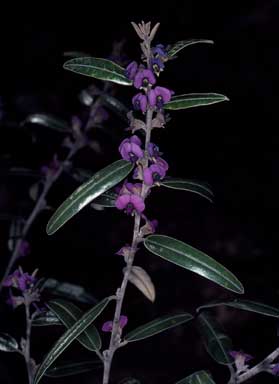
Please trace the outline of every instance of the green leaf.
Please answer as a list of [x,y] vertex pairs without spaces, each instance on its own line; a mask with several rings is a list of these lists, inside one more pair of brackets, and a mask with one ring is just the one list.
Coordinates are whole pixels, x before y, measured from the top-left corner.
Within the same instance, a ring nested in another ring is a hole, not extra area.
[[81,58],[75,58],[68,61],[63,65],[64,69],[69,70],[73,72],[105,81],[109,81],[123,85],[132,85],[132,81],[128,79],[125,74],[125,69],[113,62],[109,60],[100,58],[86,57]]
[[199,195],[205,198],[211,202],[213,202],[213,193],[209,187],[204,183],[193,180],[174,178],[166,178],[160,182],[160,186],[161,185],[168,188],[182,190],[187,191],[198,194]]
[[182,313],[175,315],[169,315],[158,318],[144,325],[139,327],[132,331],[127,334],[124,338],[126,341],[131,342],[141,340],[147,338],[184,323],[189,321],[194,318],[191,314],[187,313]]
[[62,325],[59,319],[53,312],[49,311],[45,312],[44,312],[35,317],[35,318],[32,322],[32,326],[37,326],[37,327],[41,326],[45,326]]
[[18,344],[16,340],[11,336],[8,334],[4,333],[0,333],[0,351],[5,352],[18,352]]
[[201,306],[197,308],[197,312],[204,309],[212,308],[218,306],[227,306],[239,309],[248,311],[253,312],[267,316],[278,318],[279,316],[279,309],[265,304],[263,303],[250,300],[238,299],[236,299],[232,301],[220,301],[214,302]]
[[61,354],[81,333],[85,331],[88,326],[95,320],[104,309],[107,305],[111,298],[105,298],[99,303],[91,309],[84,314],[76,323],[63,334],[51,349],[37,370],[34,379],[33,384],[37,384],[41,379],[46,371],[54,362]]
[[52,278],[43,279],[39,281],[38,288],[42,291],[46,292],[50,295],[55,296],[60,298],[64,298],[68,300],[91,305],[95,304],[97,301],[94,296],[93,296],[85,290],[85,288],[79,285],[67,282],[62,282]]
[[207,314],[203,312],[197,317],[198,323],[198,328],[200,333],[203,338],[205,346],[207,351],[214,360],[221,364],[229,364],[233,363],[233,358],[229,355],[229,351],[232,350],[232,343],[230,339],[224,332],[221,327],[214,318]]
[[179,41],[176,43],[172,45],[167,49],[167,53],[168,57],[172,57],[174,56],[180,51],[188,46],[200,43],[214,44],[215,43],[211,40],[203,39],[189,39],[191,40],[187,40]]
[[54,130],[65,133],[66,132],[71,132],[72,130],[68,123],[65,121],[61,119],[48,114],[32,114],[27,117],[23,122],[23,124],[25,124],[29,123],[41,125]]
[[90,203],[96,198],[117,184],[129,174],[133,168],[133,164],[124,160],[118,160],[99,171],[86,182],[73,192],[56,211],[51,218],[47,226],[47,233],[50,235],[54,233],[83,208]]
[[187,94],[175,96],[167,103],[164,105],[164,109],[171,110],[175,110],[186,109],[201,106],[211,105],[217,103],[230,100],[224,95],[215,93],[206,93],[202,94],[196,93],[190,93],[192,94]]
[[[58,300],[53,300],[47,303],[48,307],[53,311],[63,324],[68,328],[72,327],[78,320],[82,317],[83,313],[77,306],[71,303],[61,299],[56,299]],[[99,334],[95,326],[92,323],[77,339],[85,348],[91,351],[95,351],[101,349],[101,339]]]
[[210,374],[207,372],[203,370],[201,371],[195,372],[195,373],[183,379],[176,383],[177,384],[215,384]]
[[45,374],[45,375],[49,377],[56,378],[75,375],[80,374],[101,368],[103,364],[100,360],[96,361],[92,361],[69,362],[59,365],[56,366],[47,370]]
[[196,273],[216,283],[229,290],[239,293],[244,293],[244,288],[240,282],[232,273],[219,263],[212,258],[200,251],[183,242],[167,236],[161,235],[151,235],[144,239],[144,245],[148,250],[164,259],[184,268]]

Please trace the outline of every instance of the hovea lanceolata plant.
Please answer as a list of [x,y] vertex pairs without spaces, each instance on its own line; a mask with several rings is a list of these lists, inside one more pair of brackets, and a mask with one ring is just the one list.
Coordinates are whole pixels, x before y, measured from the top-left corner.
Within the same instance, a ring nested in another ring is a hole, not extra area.
[[[29,376],[34,384],[40,383],[45,374],[52,377],[84,372],[92,368],[95,358],[91,361],[60,367],[55,361],[76,338],[80,344],[97,355],[103,368],[102,384],[113,383],[112,361],[117,350],[121,348],[129,348],[130,343],[139,341],[178,326],[187,326],[191,323],[195,323],[209,355],[218,363],[228,367],[230,377],[223,379],[230,384],[243,383],[263,370],[277,376],[279,369],[279,365],[276,361],[279,355],[279,347],[256,365],[251,366],[249,361],[254,358],[245,352],[234,350],[231,340],[225,333],[214,317],[212,309],[222,306],[256,313],[275,318],[279,318],[279,310],[259,302],[238,298],[211,302],[197,308],[194,314],[182,311],[163,315],[126,333],[125,328],[130,314],[122,311],[127,286],[131,282],[149,301],[154,302],[156,298],[156,290],[153,282],[147,271],[141,267],[137,255],[143,248],[162,259],[199,275],[238,295],[245,293],[243,286],[236,276],[225,267],[203,252],[178,239],[157,233],[157,218],[150,217],[147,203],[154,189],[160,187],[196,193],[211,202],[214,194],[206,183],[189,179],[171,178],[172,171],[156,143],[152,139],[153,130],[160,130],[167,125],[169,112],[229,101],[226,96],[216,93],[194,93],[177,95],[175,90],[165,87],[159,75],[162,71],[167,69],[168,62],[177,58],[178,53],[189,46],[197,43],[212,44],[211,40],[198,39],[184,40],[169,46],[154,42],[159,23],[152,28],[150,23],[132,24],[140,40],[141,61],[131,61],[125,68],[111,60],[91,57],[80,57],[69,60],[64,65],[64,69],[93,78],[133,88],[135,92],[131,101],[132,110],[127,113],[129,123],[128,134],[118,146],[120,158],[98,171],[76,190],[62,203],[49,220],[47,227],[47,234],[52,235],[85,207],[90,204],[101,207],[112,207],[133,218],[130,243],[124,244],[116,253],[122,257],[124,266],[122,279],[117,290],[85,312],[69,301],[58,299],[49,301],[47,305],[52,316],[67,328],[42,361]],[[188,376],[182,379],[176,377],[176,384],[214,384],[214,380],[210,373],[201,366],[199,371],[192,372],[191,367],[187,367]],[[112,319],[105,319],[100,331],[110,333],[109,345],[103,347],[101,335],[93,323],[108,305],[114,305],[114,315]],[[4,286],[19,288],[25,294],[19,283],[25,274],[20,270],[4,279]],[[3,338],[7,345],[16,342]],[[96,103],[101,102],[103,95],[99,94]],[[12,301],[24,299],[11,296]],[[124,383],[136,383],[131,378]],[[23,247],[22,241],[18,246]]]

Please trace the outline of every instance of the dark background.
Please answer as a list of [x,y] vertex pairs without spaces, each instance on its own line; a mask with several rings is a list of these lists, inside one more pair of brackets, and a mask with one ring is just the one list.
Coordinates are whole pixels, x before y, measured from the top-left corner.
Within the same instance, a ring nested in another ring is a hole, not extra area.
[[[166,44],[189,38],[210,38],[216,45],[195,45],[181,52],[178,59],[168,63],[166,69],[160,77],[160,85],[173,89],[177,94],[195,92],[217,92],[226,94],[231,102],[171,114],[172,119],[166,129],[154,133],[154,137],[170,166],[169,175],[203,180],[212,185],[216,202],[212,205],[196,195],[168,190],[155,191],[148,204],[149,217],[159,219],[159,232],[175,237],[204,251],[225,265],[237,275],[245,286],[245,298],[257,299],[278,307],[278,280],[277,261],[278,249],[279,137],[277,132],[278,118],[278,27],[279,3],[271,0],[237,3],[190,1],[172,1],[166,5],[145,3],[114,4],[108,13],[108,4],[74,5],[59,9],[39,5],[31,11],[16,9],[3,12],[1,26],[0,94],[3,104],[0,147],[1,161],[1,196],[0,206],[2,217],[9,214],[28,214],[33,204],[28,198],[28,189],[33,180],[11,177],[7,171],[11,166],[26,167],[36,171],[58,151],[63,137],[38,127],[35,134],[19,125],[30,113],[49,112],[69,121],[73,113],[82,116],[84,112],[77,99],[78,93],[92,82],[62,69],[65,51],[84,51],[96,57],[109,57],[113,41],[125,39],[125,52],[131,60],[138,59],[140,53],[137,39],[129,21],[160,21],[161,25],[155,42]],[[82,285],[98,299],[113,293],[120,281],[123,260],[113,254],[131,238],[132,221],[120,212],[107,209],[101,212],[86,208],[51,238],[46,236],[45,227],[51,213],[47,211],[40,215],[28,236],[32,247],[31,255],[20,263],[30,272],[38,266],[41,275]],[[188,325],[120,350],[113,368],[117,381],[130,375],[146,383],[173,383],[196,370],[210,368],[218,384],[229,374],[224,367],[218,367],[206,354],[193,326]],[[211,300],[234,297],[212,283],[167,263],[142,250],[139,254],[137,263],[145,267],[152,277],[157,290],[156,304],[148,303],[135,288],[129,287],[124,311],[129,317],[128,330],[160,315],[181,310],[192,312],[195,307]],[[240,311],[219,309],[216,315],[234,341],[235,349],[242,349],[259,360],[277,346],[276,320]],[[106,125],[115,135],[99,137],[103,152],[100,156],[89,150],[75,158],[77,165],[97,170],[118,158],[117,147],[126,134],[124,123],[113,114]],[[24,367],[18,357],[1,353],[1,383],[23,382]],[[49,329],[34,331],[34,352],[39,361],[62,331]],[[69,176],[64,175],[50,193],[49,202],[55,208],[78,186]],[[0,331],[8,331],[18,336],[22,333],[19,309],[13,313],[2,303],[1,308]],[[8,259],[7,244],[9,221],[1,219],[1,274]],[[128,106],[134,91],[120,88],[116,93]],[[70,358],[87,353],[75,346],[67,353]],[[270,376],[264,375],[254,379],[255,383],[277,381]],[[78,377],[80,383],[93,383],[91,374]],[[113,310],[112,305],[105,315],[109,320]],[[66,383],[76,382],[76,378],[69,378]]]

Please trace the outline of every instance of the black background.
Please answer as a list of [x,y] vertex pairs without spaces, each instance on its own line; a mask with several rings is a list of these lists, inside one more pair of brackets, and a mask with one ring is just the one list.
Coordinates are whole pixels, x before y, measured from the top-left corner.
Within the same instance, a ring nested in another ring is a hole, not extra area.
[[[125,51],[131,59],[138,59],[140,52],[136,36],[129,21],[160,21],[161,25],[155,42],[166,44],[189,38],[210,38],[216,45],[195,45],[180,53],[178,59],[168,63],[166,69],[160,77],[160,85],[173,89],[177,94],[195,92],[217,92],[226,94],[231,102],[174,113],[166,129],[154,133],[154,137],[170,166],[169,175],[203,180],[211,184],[216,196],[213,206],[195,195],[167,190],[156,190],[148,203],[149,217],[159,219],[159,232],[175,237],[204,251],[225,265],[237,275],[245,286],[245,298],[257,299],[278,307],[278,280],[277,276],[279,192],[278,115],[278,28],[279,2],[266,0],[241,3],[190,1],[173,1],[168,4],[133,3],[68,5],[60,8],[38,4],[32,11],[15,8],[3,12],[1,27],[1,54],[0,93],[4,106],[0,145],[2,178],[0,208],[3,213],[27,213],[32,204],[18,208],[23,195],[27,196],[30,180],[6,177],[6,170],[12,165],[37,169],[59,150],[62,137],[44,130],[36,134],[36,140],[18,125],[29,113],[48,112],[69,120],[73,114],[82,113],[76,97],[79,91],[90,84],[90,80],[62,70],[64,51],[84,51],[96,57],[106,57],[110,54],[112,42],[125,38]],[[38,266],[41,275],[83,285],[98,299],[113,293],[120,282],[123,261],[113,253],[131,239],[132,221],[119,212],[108,210],[101,212],[87,208],[52,237],[46,237],[45,228],[50,212],[40,214],[28,237],[32,245],[32,253],[20,263],[30,272]],[[206,355],[194,327],[189,325],[124,348],[118,353],[113,368],[116,380],[132,375],[144,383],[173,383],[197,369],[211,369],[217,383],[228,377],[226,367],[219,367]],[[167,263],[142,250],[137,260],[151,275],[157,290],[156,304],[149,304],[133,286],[128,289],[124,312],[129,318],[128,330],[160,315],[181,310],[192,312],[195,307],[211,300],[233,296],[212,283]],[[243,349],[259,360],[277,346],[276,320],[239,311],[222,309],[215,313],[234,341],[235,349]],[[118,158],[117,147],[126,134],[123,123],[113,115],[107,124],[116,134],[116,139],[100,138],[104,154],[97,156],[89,151],[75,159],[76,163],[96,171]],[[1,383],[23,382],[24,368],[19,358],[1,353]],[[59,329],[34,331],[34,353],[39,361],[60,333]],[[0,330],[12,332],[18,337],[23,331],[20,320],[21,311],[11,312],[2,303]],[[56,208],[77,185],[65,174],[50,193],[49,204]],[[1,273],[8,258],[7,242],[8,222],[1,220]],[[117,94],[129,106],[133,90],[119,89]],[[84,352],[77,345],[67,352],[69,358],[81,357]],[[263,374],[253,382],[276,382],[274,378]],[[78,378],[80,383],[92,383],[95,376],[85,375]],[[112,305],[104,316],[111,318],[113,309]],[[74,383],[78,379],[70,378],[66,383]]]

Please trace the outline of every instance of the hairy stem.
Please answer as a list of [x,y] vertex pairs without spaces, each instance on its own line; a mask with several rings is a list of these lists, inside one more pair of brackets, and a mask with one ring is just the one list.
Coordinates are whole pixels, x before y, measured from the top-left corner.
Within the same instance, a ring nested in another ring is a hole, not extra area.
[[33,374],[34,372],[31,359],[30,350],[31,331],[32,325],[32,319],[30,316],[30,304],[25,299],[25,304],[26,324],[26,338],[23,352],[27,370],[29,384],[32,384],[33,380]]
[[258,364],[242,374],[238,376],[236,383],[241,383],[251,378],[261,372],[265,371],[269,371],[270,365],[279,355],[279,348],[277,348]]
[[[119,348],[121,340],[121,331],[119,327],[119,321],[122,309],[123,302],[125,295],[126,289],[133,264],[134,258],[137,250],[137,246],[141,240],[140,233],[140,225],[141,217],[139,213],[135,213],[134,227],[133,232],[133,237],[130,254],[127,261],[127,265],[121,285],[116,294],[116,305],[113,323],[113,327],[110,342],[109,349],[104,352],[104,365],[103,384],[108,384],[109,382],[110,373],[112,361],[115,351]],[[148,167],[148,145],[150,142],[152,123],[153,110],[149,108],[146,114],[146,128],[145,151],[145,155],[143,167],[144,168]],[[142,198],[145,199],[148,189],[150,188],[143,183],[141,193]]]

